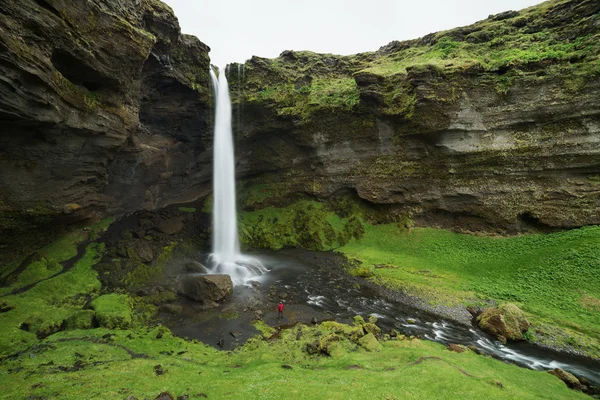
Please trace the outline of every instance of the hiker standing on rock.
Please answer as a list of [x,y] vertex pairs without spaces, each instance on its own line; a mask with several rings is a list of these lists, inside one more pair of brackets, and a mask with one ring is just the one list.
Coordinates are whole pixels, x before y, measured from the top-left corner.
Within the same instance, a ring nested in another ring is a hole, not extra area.
[[283,319],[283,315],[284,307],[283,301],[281,300],[278,305],[277,310],[278,308],[278,319]]

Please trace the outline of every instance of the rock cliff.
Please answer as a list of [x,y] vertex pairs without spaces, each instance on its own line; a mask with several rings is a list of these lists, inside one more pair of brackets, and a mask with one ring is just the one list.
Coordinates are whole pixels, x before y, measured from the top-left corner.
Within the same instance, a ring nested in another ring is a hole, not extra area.
[[301,196],[325,199],[348,193],[376,206],[383,206],[400,217],[411,216],[418,225],[434,225],[472,231],[507,232],[560,229],[600,223],[600,4],[592,0],[553,0],[525,10],[502,13],[468,26],[405,42],[393,42],[375,52],[348,56],[287,51],[275,59],[252,58],[242,66],[233,65],[229,70],[238,139],[238,171],[246,186],[242,191],[247,209],[287,203]]
[[209,48],[194,37],[181,34],[177,19],[169,7],[157,0],[5,0],[0,3],[0,168],[0,244],[6,247],[42,226],[44,231],[88,218],[143,209],[155,209],[170,204],[193,200],[206,194],[210,186],[210,153],[204,152],[212,139],[209,82]]

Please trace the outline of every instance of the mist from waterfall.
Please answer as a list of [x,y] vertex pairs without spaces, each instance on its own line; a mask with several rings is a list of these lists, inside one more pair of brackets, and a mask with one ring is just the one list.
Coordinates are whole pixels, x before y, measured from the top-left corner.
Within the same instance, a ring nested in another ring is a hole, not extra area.
[[227,78],[225,72],[219,69],[219,77],[211,68],[210,72],[216,100],[216,108],[214,132],[213,187],[213,227],[212,236],[213,251],[211,258],[213,263],[212,272],[230,275],[234,284],[243,284],[250,279],[266,272],[259,260],[241,254],[238,235],[236,199],[235,178],[235,167],[232,125],[232,109]]

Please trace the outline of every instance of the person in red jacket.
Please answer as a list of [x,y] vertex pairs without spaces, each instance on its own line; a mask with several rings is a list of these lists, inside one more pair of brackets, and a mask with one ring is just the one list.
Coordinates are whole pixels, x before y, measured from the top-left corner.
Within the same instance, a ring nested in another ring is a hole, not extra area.
[[277,308],[278,310],[278,319],[283,319],[283,315],[284,307],[283,301],[280,301]]

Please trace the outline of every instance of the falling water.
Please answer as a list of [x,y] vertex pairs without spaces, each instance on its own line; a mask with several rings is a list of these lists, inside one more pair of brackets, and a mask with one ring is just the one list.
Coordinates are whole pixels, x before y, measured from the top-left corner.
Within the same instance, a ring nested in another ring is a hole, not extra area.
[[235,284],[242,284],[255,277],[267,271],[258,260],[241,254],[240,250],[237,227],[234,155],[232,128],[232,110],[227,79],[224,72],[220,71],[218,79],[212,68],[210,72],[216,98],[216,109],[214,139],[213,194],[213,252],[211,259],[214,263],[213,272],[229,274]]

